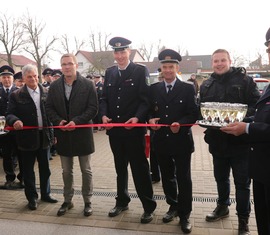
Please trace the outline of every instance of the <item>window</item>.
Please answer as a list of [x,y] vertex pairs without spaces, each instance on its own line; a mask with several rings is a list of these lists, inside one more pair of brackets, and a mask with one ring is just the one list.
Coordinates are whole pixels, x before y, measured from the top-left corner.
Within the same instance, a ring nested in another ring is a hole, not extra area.
[[78,66],[79,68],[83,68],[83,62],[78,62]]

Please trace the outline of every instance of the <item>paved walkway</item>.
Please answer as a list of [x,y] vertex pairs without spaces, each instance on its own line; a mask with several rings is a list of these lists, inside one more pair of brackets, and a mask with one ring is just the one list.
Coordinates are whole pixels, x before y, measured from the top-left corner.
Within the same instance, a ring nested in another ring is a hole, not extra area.
[[[75,195],[73,201],[76,206],[65,215],[57,218],[56,213],[63,201],[63,187],[59,157],[58,155],[50,162],[52,171],[51,182],[52,194],[60,201],[55,204],[51,204],[39,201],[37,211],[29,211],[27,208],[27,202],[23,190],[0,190],[0,235],[19,234],[76,234],[133,234],[137,235],[168,234],[182,234],[177,219],[165,225],[162,221],[162,215],[167,212],[168,206],[165,201],[161,183],[153,185],[157,206],[155,213],[154,220],[148,224],[140,224],[140,217],[143,212],[141,204],[137,196],[131,174],[129,178],[129,191],[132,197],[132,201],[129,205],[129,210],[116,217],[112,218],[108,217],[108,211],[115,205],[116,185],[116,177],[113,159],[108,142],[108,138],[103,130],[98,132],[94,134],[95,140],[96,151],[92,156],[91,162],[94,180],[94,192],[92,203],[94,212],[92,216],[88,217],[83,217],[83,201],[80,191],[81,183],[81,179],[78,161],[75,159],[74,173],[75,175]],[[215,201],[217,196],[216,189],[216,185],[213,176],[212,161],[211,156],[208,152],[208,148],[203,139],[203,133],[204,129],[198,126],[193,127],[194,138],[196,147],[192,159],[193,196],[194,196],[193,209],[191,216],[191,221],[193,225],[193,230],[191,234],[202,235],[228,235],[237,234],[238,221],[235,210],[234,189],[233,182],[231,196],[232,200],[232,204],[230,208],[230,217],[217,222],[211,223],[205,221],[205,215],[210,212],[215,208]],[[253,235],[257,235],[253,209],[252,205],[252,212],[250,222],[250,228]],[[4,184],[4,177],[2,167],[0,169],[0,184]],[[2,160],[0,160],[0,166],[2,166]]]

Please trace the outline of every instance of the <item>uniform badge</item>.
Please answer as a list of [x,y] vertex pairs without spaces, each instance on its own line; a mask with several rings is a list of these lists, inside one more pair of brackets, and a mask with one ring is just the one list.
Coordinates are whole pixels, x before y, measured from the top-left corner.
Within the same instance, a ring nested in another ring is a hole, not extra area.
[[147,76],[145,82],[146,80],[146,83],[149,87],[150,85],[150,78],[151,77]]
[[157,104],[154,108],[154,111],[157,112],[158,111],[158,107]]

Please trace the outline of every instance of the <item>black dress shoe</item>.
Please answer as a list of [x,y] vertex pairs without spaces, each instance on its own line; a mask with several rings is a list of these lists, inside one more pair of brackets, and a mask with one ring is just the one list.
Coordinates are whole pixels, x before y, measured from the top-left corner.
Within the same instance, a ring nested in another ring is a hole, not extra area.
[[115,206],[114,208],[110,210],[108,216],[110,217],[114,217],[118,215],[122,212],[129,209],[128,206],[123,207],[119,206]]
[[84,216],[88,216],[92,215],[93,212],[91,207],[91,203],[85,203],[84,212]]
[[19,188],[25,188],[25,185],[23,180],[21,180],[18,185]]
[[141,217],[141,223],[145,224],[151,222],[153,219],[153,213],[150,213],[144,212],[142,216]]
[[156,184],[160,182],[160,180],[152,180],[152,184]]
[[4,188],[5,189],[12,189],[13,187],[13,181],[7,181],[6,183],[5,181]]
[[214,211],[206,216],[206,221],[210,222],[214,222],[227,217],[229,216],[229,209],[227,205],[220,205],[218,204]]
[[181,230],[184,231],[182,232],[186,234],[191,233],[192,229],[192,226],[189,220],[190,219],[180,219],[180,223],[179,221],[181,228]]
[[34,200],[30,200],[28,204],[28,208],[31,210],[36,210],[37,208],[37,203],[36,199],[32,199]]
[[71,202],[64,202],[61,206],[57,213],[58,216],[62,216],[63,215],[70,209],[74,207],[74,204]]
[[163,217],[163,222],[166,223],[171,222],[174,218],[174,216],[175,218],[178,214],[176,210],[169,210]]
[[42,201],[52,203],[57,203],[58,201],[58,200],[49,195],[50,196],[42,197],[41,199]]

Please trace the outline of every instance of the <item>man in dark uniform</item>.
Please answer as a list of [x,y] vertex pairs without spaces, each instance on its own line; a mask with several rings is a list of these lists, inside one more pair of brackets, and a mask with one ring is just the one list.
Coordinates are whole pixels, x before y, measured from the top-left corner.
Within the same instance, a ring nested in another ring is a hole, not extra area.
[[47,87],[47,89],[50,85],[52,81],[52,77],[53,69],[49,68],[46,68],[42,73],[44,80],[44,82],[42,84],[43,87]]
[[[51,83],[53,80],[52,73],[53,75],[53,69],[49,68],[45,68],[47,69],[44,69],[42,73],[44,81],[42,84],[43,87],[48,88],[49,88]],[[52,156],[54,151],[53,147],[51,147],[48,151],[48,158],[49,160],[53,160]],[[56,155],[55,153],[54,156]]]
[[[221,129],[223,131],[228,134],[232,134],[236,136],[243,135],[248,135],[249,141],[250,141],[249,158],[249,172],[250,176],[253,180],[253,191],[255,214],[258,232],[259,235],[270,235],[270,163],[270,111],[270,86],[268,86],[256,104],[256,112],[254,117],[250,118],[249,123],[243,122],[233,123]],[[269,63],[270,65],[270,27],[266,34],[266,39],[265,46],[267,46],[266,52],[268,53]]]
[[[15,138],[14,133],[11,132],[3,136],[0,136],[0,142],[2,150],[3,162],[3,168],[5,172],[6,176],[6,181],[4,185],[4,188],[8,189],[16,187],[15,181],[16,177],[14,166],[13,156],[16,152],[17,147]],[[10,94],[14,91],[18,89],[13,83],[14,79],[13,77],[14,73],[13,68],[7,65],[5,65],[0,68],[0,75],[3,85],[0,89],[0,116],[7,116],[7,111],[8,101]],[[18,155],[20,173],[17,176],[17,177],[20,182],[20,187],[23,187],[23,168],[21,163],[21,159]]]
[[[104,87],[103,93],[101,99],[100,111],[103,123],[123,123],[127,124],[144,123],[146,122],[149,106],[148,92],[149,88],[147,84],[149,78],[147,69],[145,66],[133,63],[129,58],[131,53],[129,48],[130,40],[119,37],[114,37],[108,42],[114,50],[114,55],[117,65],[107,69],[105,74]],[[123,211],[128,209],[128,205],[131,199],[128,193],[128,163],[130,163],[131,169],[136,190],[144,208],[144,212],[141,218],[141,223],[149,223],[153,218],[153,212],[156,207],[156,203],[153,197],[153,192],[148,162],[145,153],[145,141],[144,137],[146,130],[140,127],[115,127],[111,128],[107,128],[107,133],[109,137],[110,144],[114,157],[115,166],[117,175],[117,194],[115,207],[109,212],[109,216],[113,217],[118,215]]]
[[24,84],[22,77],[22,72],[21,71],[14,74],[14,83],[17,88],[19,88],[23,86]]
[[[51,74],[51,79],[52,77],[51,81],[54,81],[58,79],[62,76],[62,71],[59,69],[54,69]],[[56,156],[57,154],[56,144],[53,144],[50,149],[49,159],[51,160],[53,159],[52,156]]]
[[[223,133],[220,130],[208,128],[205,132],[205,140],[209,147],[209,151],[213,157],[214,175],[217,186],[218,196],[217,205],[213,212],[209,213],[206,217],[206,221],[210,222],[214,222],[229,216],[230,196],[230,172],[232,170],[236,192],[236,209],[238,217],[238,235],[250,235],[248,224],[250,212],[250,178],[248,175],[248,152],[249,148],[245,136],[237,137]],[[200,87],[200,98],[201,102],[219,102],[240,103],[248,105],[247,116],[254,115],[256,103],[260,96],[259,90],[251,77],[246,74],[246,70],[241,67],[231,67],[231,60],[228,51],[223,49],[217,49],[212,55],[212,66],[214,71],[211,75],[209,79],[205,80]]]
[[[94,77],[94,81],[98,97],[98,100],[100,106],[101,97],[103,90],[103,84],[101,80],[101,76],[98,74],[94,74],[93,77]],[[96,116],[93,121],[95,125],[96,124],[100,124],[101,123],[100,110]],[[95,133],[98,129],[98,127],[94,127],[94,131]],[[99,129],[102,130],[102,128]]]
[[[149,123],[153,124],[157,123],[170,125],[167,127],[152,127],[155,132],[153,142],[155,151],[160,167],[163,189],[166,196],[166,201],[170,206],[168,211],[164,216],[162,221],[166,223],[172,221],[174,217],[178,215],[180,219],[180,224],[181,228],[184,233],[190,233],[192,229],[189,219],[192,208],[192,190],[191,169],[190,165],[191,161],[191,155],[194,150],[194,144],[191,130],[191,126],[198,118],[198,109],[195,100],[195,91],[193,85],[189,83],[180,81],[177,77],[177,73],[179,70],[179,62],[182,60],[180,54],[173,50],[169,49],[165,49],[160,53],[158,57],[161,63],[161,70],[163,75],[164,81],[151,85],[150,92],[151,110]],[[186,127],[182,124],[188,124]]]
[[52,77],[52,81],[54,81],[61,77],[62,75],[62,71],[58,69],[54,69],[51,75]]

